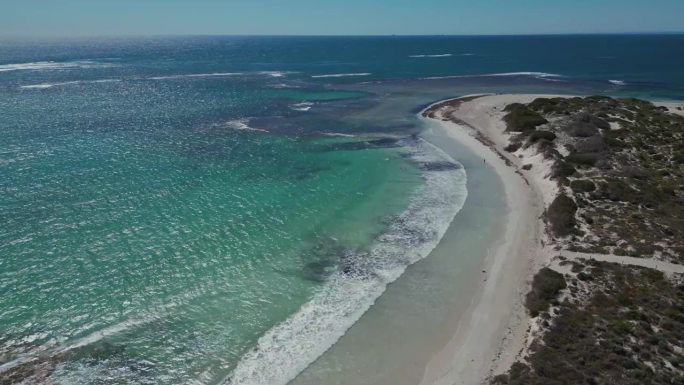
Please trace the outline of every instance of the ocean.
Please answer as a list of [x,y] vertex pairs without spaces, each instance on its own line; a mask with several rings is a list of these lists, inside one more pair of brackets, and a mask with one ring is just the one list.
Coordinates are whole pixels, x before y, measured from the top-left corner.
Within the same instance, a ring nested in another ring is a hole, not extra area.
[[684,100],[684,35],[589,35],[583,36],[449,37],[144,37],[26,41],[0,40],[0,329],[0,374],[23,367],[48,369],[27,373],[25,383],[88,384],[287,384],[333,346],[410,266],[427,258],[454,220],[492,227],[498,210],[462,210],[466,202],[494,198],[500,191],[479,174],[473,155],[450,156],[426,136],[416,114],[423,106],[446,97],[489,92],[543,92]]

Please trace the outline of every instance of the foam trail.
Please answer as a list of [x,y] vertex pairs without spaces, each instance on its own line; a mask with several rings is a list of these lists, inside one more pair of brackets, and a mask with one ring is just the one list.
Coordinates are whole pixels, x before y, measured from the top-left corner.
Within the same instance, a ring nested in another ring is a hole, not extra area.
[[239,119],[233,120],[227,122],[214,124],[213,127],[222,128],[228,128],[241,131],[249,131],[268,132],[268,130],[250,127],[248,118]]
[[174,300],[156,309],[157,312],[144,315],[138,318],[129,319],[107,327],[75,340],[65,345],[47,344],[22,354],[16,358],[0,365],[0,373],[1,373],[28,362],[34,361],[43,354],[56,355],[63,353],[95,343],[105,338],[119,333],[160,319],[172,309],[180,305],[182,303]]
[[506,77],[525,76],[534,77],[540,79],[551,80],[555,78],[563,78],[564,76],[559,74],[540,72],[511,72],[507,73],[494,73],[486,74],[464,75],[439,76],[431,77],[426,77],[422,79],[428,80],[449,79],[466,78],[489,77]]
[[4,64],[0,66],[0,72],[4,72],[26,70],[42,71],[51,70],[64,70],[78,68],[98,68],[111,66],[111,64],[100,63],[89,60],[83,60],[79,61],[63,62],[46,61],[23,63]]
[[261,71],[257,72],[221,72],[209,73],[187,74],[168,75],[162,76],[157,76],[146,78],[152,80],[167,80],[187,78],[199,78],[222,77],[245,76],[268,76],[278,78],[284,77],[290,72],[278,71]]
[[253,350],[244,355],[232,373],[224,382],[233,385],[285,385],[294,378],[328,349],[369,309],[384,291],[387,285],[400,277],[408,266],[426,257],[438,243],[456,214],[462,207],[467,196],[466,183],[466,174],[462,167],[440,150],[424,141],[420,141],[412,149],[411,157],[420,164],[435,162],[450,162],[454,167],[439,171],[426,168],[424,174],[425,183],[413,197],[409,208],[391,223],[387,232],[378,238],[367,254],[347,256],[345,268],[332,274],[320,291],[294,314],[261,337]]
[[310,76],[313,78],[330,78],[351,77],[368,76],[372,74],[370,73],[341,73],[337,74],[333,74],[315,75]]
[[20,86],[19,89],[46,89],[54,87],[61,86],[80,84],[105,83],[116,82],[120,82],[122,79],[101,79],[97,80],[91,80],[83,81],[81,80],[77,81],[73,81],[53,83],[46,83]]
[[305,112],[310,110],[313,107],[314,103],[308,102],[300,102],[302,103],[297,103],[289,107],[293,110]]
[[414,55],[408,56],[411,58],[439,58],[450,57],[454,55],[449,53],[447,54],[424,54]]

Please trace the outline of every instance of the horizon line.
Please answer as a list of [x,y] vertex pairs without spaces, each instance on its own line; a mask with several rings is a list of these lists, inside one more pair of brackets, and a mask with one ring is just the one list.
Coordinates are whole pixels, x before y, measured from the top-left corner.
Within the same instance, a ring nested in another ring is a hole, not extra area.
[[684,35],[684,30],[682,31],[645,31],[623,32],[571,32],[549,33],[522,33],[500,34],[243,34],[219,33],[215,34],[209,33],[189,33],[185,34],[161,33],[135,34],[103,34],[81,35],[16,35],[8,34],[0,37],[0,41],[10,39],[76,39],[99,38],[134,38],[157,37],[505,37],[558,36],[618,36],[641,35]]

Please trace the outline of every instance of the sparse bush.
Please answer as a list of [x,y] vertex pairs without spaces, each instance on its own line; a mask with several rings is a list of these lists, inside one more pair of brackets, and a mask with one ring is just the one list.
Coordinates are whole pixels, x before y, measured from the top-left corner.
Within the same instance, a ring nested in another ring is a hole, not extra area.
[[595,135],[590,137],[582,139],[577,140],[575,144],[575,151],[579,153],[598,153],[606,151],[606,143],[601,135]]
[[595,191],[596,187],[596,186],[592,181],[588,180],[575,180],[570,183],[570,186],[573,191],[574,192],[578,193],[589,192]]
[[520,142],[512,142],[505,147],[504,146],[504,150],[508,152],[515,152],[521,147],[522,143]]
[[600,192],[608,199],[612,201],[621,202],[635,202],[637,199],[637,192],[630,187],[630,186],[620,179],[611,178],[606,180],[606,182],[601,184]]
[[593,167],[596,163],[598,159],[595,154],[586,154],[574,153],[565,157],[565,161],[571,163],[578,165],[583,166]]
[[542,139],[546,140],[550,142],[556,139],[556,135],[553,132],[541,130],[535,130],[530,133],[529,138],[530,142],[534,143],[541,139]]
[[505,111],[508,111],[508,114],[504,116],[503,120],[507,123],[507,130],[515,132],[525,132],[535,130],[537,126],[544,124],[548,122],[545,118],[538,113],[521,104],[514,103],[506,107]]
[[534,277],[531,291],[527,294],[525,304],[531,316],[536,318],[542,311],[547,311],[551,304],[556,298],[561,290],[565,289],[567,286],[562,274],[548,268],[544,268]]
[[550,223],[552,232],[557,236],[568,236],[575,232],[576,222],[575,215],[578,209],[574,200],[560,193],[554,200],[549,207],[546,213],[546,217]]
[[552,173],[552,178],[566,178],[573,175],[576,171],[573,165],[567,162],[560,160],[562,161],[557,161],[554,165]]

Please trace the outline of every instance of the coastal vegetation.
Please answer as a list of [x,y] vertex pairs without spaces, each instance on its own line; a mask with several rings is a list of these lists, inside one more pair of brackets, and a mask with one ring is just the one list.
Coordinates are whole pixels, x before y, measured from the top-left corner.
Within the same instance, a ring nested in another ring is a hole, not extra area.
[[[505,108],[508,131],[517,133],[505,150],[513,153],[534,146],[552,163],[551,178],[559,183],[560,191],[544,213],[549,233],[557,249],[584,252],[648,258],[674,263],[683,263],[684,229],[684,117],[647,101],[594,96],[583,98],[539,98],[526,105],[515,103]],[[526,308],[537,327],[526,354],[505,373],[491,379],[491,384],[504,385],[525,384],[564,385],[587,384],[684,384],[684,277],[674,273],[667,275],[657,270],[595,261],[566,260],[560,256],[560,266],[540,270],[533,279],[532,286],[525,299]]]
[[541,312],[547,311],[551,305],[556,299],[561,290],[566,289],[566,283],[564,277],[557,272],[549,268],[543,268],[534,278],[531,291],[527,294],[525,304],[531,316],[536,317]]
[[505,108],[504,120],[510,132],[516,133],[505,150],[512,153],[535,145],[553,164],[551,177],[557,180],[563,191],[547,210],[546,217],[552,234],[562,246],[575,251],[600,250],[604,252],[683,263],[684,237],[684,117],[647,101],[635,99],[616,99],[604,96],[565,98],[538,98],[528,104],[512,103]]
[[[684,287],[681,276],[669,277],[655,270],[593,261],[582,263],[565,261],[571,265],[571,272],[559,278],[544,268],[536,278],[531,294],[539,291],[538,285],[554,289],[568,282],[561,290],[543,290],[548,294],[555,293],[545,309],[536,313],[547,328],[542,337],[532,342],[527,359],[514,364],[507,373],[493,378],[490,383],[500,385],[525,385],[634,384],[684,384],[684,357],[681,352],[684,345]],[[539,284],[550,281],[555,283]]]

